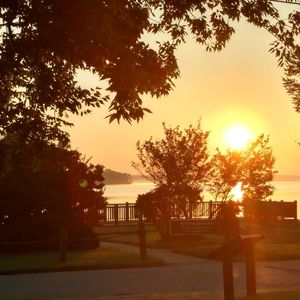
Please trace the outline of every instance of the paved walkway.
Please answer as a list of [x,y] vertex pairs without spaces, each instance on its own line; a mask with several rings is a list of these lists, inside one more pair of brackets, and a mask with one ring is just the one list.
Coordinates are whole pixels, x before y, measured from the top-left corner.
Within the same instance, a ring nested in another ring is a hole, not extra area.
[[[161,249],[155,248],[157,249],[148,248],[147,250],[147,254],[149,255],[160,259],[169,265],[172,264],[176,264],[197,263],[201,262],[203,263],[208,261],[208,260],[195,257],[186,255],[178,254],[177,254],[173,252],[168,249]],[[135,246],[124,244],[109,242],[103,242],[100,244],[104,247],[112,247],[131,252],[139,254],[139,247]]]
[[[75,299],[120,299],[142,300],[147,299],[170,299],[174,300],[185,299],[217,300],[222,299],[222,266],[220,262],[201,259],[184,255],[174,254],[168,250],[158,249],[149,249],[148,254],[166,260],[167,265],[163,267],[122,269],[91,271],[70,272],[0,276],[0,296],[11,297],[31,297]],[[300,261],[288,261],[284,262],[257,262],[257,284],[259,290],[300,289]],[[235,288],[238,294],[245,294],[245,269],[243,263],[235,263],[234,268]],[[103,246],[118,247],[129,251],[138,252],[137,247],[111,243],[103,243]]]

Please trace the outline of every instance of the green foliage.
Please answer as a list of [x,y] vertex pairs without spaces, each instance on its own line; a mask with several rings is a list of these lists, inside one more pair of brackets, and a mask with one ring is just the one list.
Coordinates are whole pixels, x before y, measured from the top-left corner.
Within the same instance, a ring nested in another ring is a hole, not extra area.
[[179,211],[178,206],[168,193],[164,186],[163,187],[159,187],[145,194],[139,195],[138,196],[136,204],[139,211],[145,216],[147,220],[151,221],[155,226],[159,232],[162,237],[167,237],[169,234],[169,224],[171,217],[176,215],[180,215],[181,212]]
[[210,180],[207,184],[207,191],[213,196],[215,200],[223,201],[232,200],[232,196],[231,192],[233,187],[234,187],[241,181],[243,170],[242,153],[238,151],[234,151],[228,150],[223,155],[218,148],[211,160]]
[[[51,149],[55,154],[45,152],[40,154],[47,157],[41,157],[41,164],[36,170],[27,165],[20,166],[16,165],[12,166],[11,170],[0,180],[1,194],[1,221],[5,222],[10,219],[12,223],[17,216],[26,216],[44,213],[48,211],[63,211],[71,209],[79,216],[92,223],[97,221],[100,217],[100,210],[104,202],[103,193],[103,189],[102,166],[87,165],[81,160],[80,155],[77,151],[70,151],[59,149]],[[86,181],[86,186],[81,185],[82,180]]]
[[220,205],[220,209],[218,213],[217,218],[219,226],[218,231],[223,234],[228,238],[230,237],[234,237],[238,234],[240,233],[239,222],[237,218],[237,216],[240,211],[239,206],[238,208],[238,203],[233,201],[229,201]]
[[242,188],[244,192],[243,197],[243,201],[253,201],[266,200],[272,195],[274,191],[274,187],[271,182],[276,171],[274,171],[275,157],[273,156],[272,149],[268,144],[269,142],[269,137],[265,137],[264,135],[261,135],[247,148],[243,154],[244,158],[243,167],[244,173],[242,177]]
[[256,140],[249,144],[249,146],[244,150],[237,151],[227,150],[224,155],[218,149],[211,162],[211,179],[207,185],[207,190],[216,200],[227,201],[233,199],[232,188],[236,186],[239,181],[242,185],[243,197],[243,201],[253,201],[266,200],[273,194],[274,188],[271,182],[276,171],[274,171],[275,158],[269,145],[269,137],[265,137],[264,135],[260,135]]
[[[6,131],[12,126],[18,126],[20,120],[25,124],[52,120],[54,128],[67,124],[64,120],[68,113],[83,114],[90,112],[90,108],[99,107],[110,98],[100,87],[93,89],[80,88],[76,81],[76,69],[88,70],[98,75],[101,80],[108,81],[109,85],[108,90],[113,98],[110,107],[111,112],[110,121],[121,118],[139,120],[143,115],[145,110],[141,106],[140,94],[147,93],[157,96],[168,93],[172,85],[171,78],[178,76],[177,64],[174,65],[172,47],[162,47],[156,52],[141,40],[141,35],[149,25],[149,12],[142,4],[136,1],[100,1],[88,0],[70,1],[48,0],[43,2],[31,0],[32,1],[2,1],[0,6],[1,12],[1,42],[0,51],[1,97],[2,125]],[[22,120],[18,119],[17,115],[22,116]]]
[[[214,156],[210,159],[207,147],[208,132],[202,131],[199,122],[196,128],[191,126],[183,131],[179,127],[167,128],[164,124],[165,138],[155,141],[151,138],[143,143],[137,142],[139,163],[133,163],[134,167],[143,175],[155,183],[155,189],[143,195],[138,195],[137,204],[147,219],[155,223],[162,236],[168,235],[169,221],[172,217],[179,217],[190,218],[197,203],[203,199],[202,191],[207,190],[217,201],[229,201],[233,199],[232,189],[240,182],[243,193],[243,202],[266,200],[273,194],[274,188],[270,182],[273,180],[275,159],[269,144],[269,138],[261,135],[244,150],[237,151],[227,150],[224,154],[217,150]],[[224,218],[222,210],[220,217]],[[234,215],[238,212],[233,209]]]
[[[1,1],[0,8],[0,76],[1,80],[0,95],[1,102],[0,115],[0,131],[2,135],[6,133],[25,131],[27,135],[68,140],[68,135],[61,130],[62,125],[72,125],[65,120],[69,114],[87,114],[94,108],[102,106],[106,101],[110,101],[110,121],[124,119],[128,121],[141,119],[149,110],[142,105],[142,94],[148,94],[158,97],[169,93],[174,85],[174,80],[180,75],[174,50],[184,41],[188,33],[194,36],[197,42],[205,46],[207,51],[219,51],[223,49],[235,31],[232,24],[244,19],[255,26],[265,29],[273,35],[275,40],[270,50],[278,59],[279,65],[284,68],[286,76],[284,80],[288,93],[292,95],[295,108],[299,112],[299,45],[296,41],[299,37],[300,11],[293,11],[285,21],[271,1],[174,1],[148,0],[144,1],[128,0],[97,1],[93,0],[62,1],[58,0],[37,1],[33,0],[23,1]],[[106,92],[101,89],[102,83],[95,89],[81,88],[76,81],[76,73],[78,69],[92,71],[101,81],[109,84]],[[152,33],[158,42],[153,49],[144,41],[144,33]]]
[[[47,213],[20,217],[12,222],[3,223],[0,227],[0,252],[5,253],[19,253],[43,251],[58,251],[60,241],[59,239],[61,227],[61,213],[59,212],[48,211]],[[69,214],[68,216],[65,216],[64,221],[68,233],[67,248],[68,250],[81,249],[88,249],[97,248],[99,244],[98,238],[89,226],[73,214]]]
[[138,203],[148,218],[154,221],[158,220],[162,221],[161,228],[168,228],[168,222],[171,216],[183,216],[187,217],[196,202],[202,199],[201,194],[208,179],[207,175],[210,167],[207,145],[208,132],[201,130],[200,121],[196,127],[190,126],[186,130],[181,130],[179,126],[170,129],[163,124],[165,136],[163,139],[155,141],[151,138],[143,143],[138,142],[137,145],[139,163],[132,163],[135,168],[154,182],[156,186],[155,190],[138,198]]
[[22,222],[28,223],[28,226],[18,226],[22,233],[18,234],[18,227],[15,227],[15,234],[1,234],[2,238],[6,236],[16,241],[18,237],[25,237],[29,239],[47,239],[47,226],[36,227],[39,237],[32,238],[34,234],[32,225],[41,220],[51,228],[54,223],[59,227],[63,225],[68,225],[68,220],[79,219],[83,222],[90,224],[96,224],[101,218],[105,200],[103,196],[104,180],[102,176],[103,166],[89,164],[78,151],[73,151],[53,144],[43,143],[36,144],[26,143],[14,136],[14,138],[0,140],[1,159],[7,164],[1,164],[0,191],[0,228],[5,232],[15,224]]
[[210,167],[207,145],[208,132],[201,130],[200,123],[194,128],[191,124],[186,130],[181,130],[179,126],[173,128],[169,128],[163,123],[165,137],[160,140],[154,141],[152,137],[143,143],[139,142],[137,144],[139,163],[133,163],[133,166],[143,175],[151,180],[158,186],[165,186],[169,188],[171,193],[172,190],[191,187],[191,193],[193,189],[202,192],[207,173]]
[[267,30],[275,39],[271,45],[270,52],[273,53],[278,60],[278,65],[284,69],[285,75],[283,80],[286,90],[292,97],[296,111],[300,112],[300,47],[299,43],[300,27],[300,11],[296,9],[289,14],[288,18],[284,19],[280,16],[280,10],[276,8],[270,0],[262,1],[197,1],[170,1],[148,0],[148,7],[153,16],[150,20],[150,31],[154,33],[163,32],[167,33],[172,41],[174,48],[184,41],[188,34],[192,34],[196,41],[205,46],[207,51],[219,51],[223,49],[229,41],[235,31],[233,24],[238,22],[243,19],[257,27]]

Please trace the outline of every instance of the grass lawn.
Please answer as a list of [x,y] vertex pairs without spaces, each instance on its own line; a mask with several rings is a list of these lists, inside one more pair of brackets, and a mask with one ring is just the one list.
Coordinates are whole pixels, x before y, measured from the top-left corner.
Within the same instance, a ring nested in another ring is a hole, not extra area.
[[63,263],[59,262],[58,252],[47,252],[18,254],[0,254],[0,273],[39,271],[41,272],[46,271],[74,270],[79,269],[102,269],[113,268],[136,267],[141,267],[162,265],[163,264],[159,259],[149,258],[146,260],[141,260],[138,255],[131,253],[111,248],[104,248],[100,247],[96,249],[80,251],[70,251],[67,255],[67,262]]
[[[143,295],[131,296],[130,299],[139,300],[188,300],[202,299],[209,300],[223,300],[223,295],[217,295],[212,292],[194,292],[192,293],[185,293],[163,294],[156,294],[147,296]],[[252,297],[237,297],[236,300],[283,300],[281,299],[288,300],[300,300],[300,291],[277,291],[273,292],[260,293],[259,295]],[[0,300],[44,300],[47,298],[27,297],[17,297],[19,298],[11,297],[6,297],[0,296]],[[129,299],[128,297],[124,297],[124,299]],[[121,296],[120,299],[123,299]]]
[[[256,244],[255,251],[257,260],[285,260],[300,259],[300,223],[286,222],[280,222],[266,226],[262,229],[265,232],[266,238]],[[200,238],[179,238],[162,241],[158,233],[152,226],[148,226],[146,239],[148,248],[168,248],[175,252],[190,255],[206,258],[208,257],[210,253],[222,245],[224,239],[222,235],[218,234],[205,234]],[[126,229],[130,232],[125,235],[126,228],[122,229],[124,234],[108,237],[108,240],[127,244],[138,245],[138,236],[134,231],[135,226],[132,226]],[[239,261],[243,259],[242,254],[234,258]],[[109,229],[112,231],[113,227]],[[101,229],[105,231],[107,229]]]
[[278,292],[272,292],[262,293],[254,297],[246,297],[238,298],[238,300],[283,300],[281,299],[288,300],[299,300],[300,298],[300,291],[280,291]]

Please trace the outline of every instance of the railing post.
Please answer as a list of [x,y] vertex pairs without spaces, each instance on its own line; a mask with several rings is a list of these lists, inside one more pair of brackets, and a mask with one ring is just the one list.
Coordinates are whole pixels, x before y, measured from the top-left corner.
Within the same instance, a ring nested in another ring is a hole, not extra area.
[[194,207],[193,206],[190,202],[189,209],[189,218],[191,218],[192,220],[193,216],[193,212],[195,215],[196,211],[198,204],[198,203],[197,201]]
[[208,210],[208,217],[211,218],[213,217],[213,207],[212,200],[209,201]]
[[294,204],[294,220],[297,221],[297,202],[295,199]]
[[267,212],[266,217],[266,219],[268,223],[271,221],[273,221],[274,217],[274,206],[272,202],[273,202],[270,198],[269,202],[270,206],[269,208],[270,212],[269,215]]
[[104,204],[103,215],[103,221],[106,222],[107,220],[107,203]]
[[118,204],[114,204],[114,217],[115,225],[118,225],[118,217],[119,219],[118,212]]
[[125,204],[125,219],[127,223],[129,220],[129,204],[127,201]]

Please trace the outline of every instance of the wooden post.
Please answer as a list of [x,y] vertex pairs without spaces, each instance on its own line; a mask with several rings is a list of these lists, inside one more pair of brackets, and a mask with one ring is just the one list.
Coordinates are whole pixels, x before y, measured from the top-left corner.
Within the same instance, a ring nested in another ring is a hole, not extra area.
[[[286,214],[284,202],[283,200],[279,201],[281,202],[280,210],[282,214],[281,215],[281,220],[284,220],[285,218],[285,214]],[[276,210],[276,216],[277,218],[277,213],[278,213]]]
[[256,273],[255,266],[254,247],[254,243],[250,242],[246,245],[246,272],[247,292],[247,296],[255,296],[256,294]]
[[208,212],[208,217],[211,218],[213,217],[213,210],[212,206],[213,208],[212,201],[212,200],[209,201]]
[[127,223],[129,220],[129,204],[127,201],[125,204],[125,219]]
[[145,228],[145,224],[143,220],[140,220],[138,224],[138,234],[139,238],[140,254],[140,258],[143,259],[147,259],[147,255],[146,240]]
[[234,300],[234,290],[233,271],[232,252],[231,245],[229,241],[228,240],[225,244],[224,248],[223,261],[223,282],[224,296],[224,300]]
[[294,204],[294,220],[297,221],[297,202],[295,199]]
[[105,202],[103,212],[103,221],[106,222],[107,220],[107,205]]
[[119,219],[118,212],[118,204],[115,204],[114,207],[114,217],[115,225],[118,225],[118,217]]
[[273,221],[274,217],[273,213],[274,214],[273,210],[274,212],[274,207],[272,203],[274,201],[270,200],[269,199],[270,208],[269,206],[270,212],[271,213],[267,213],[266,216],[266,220],[268,224],[270,221]]
[[67,258],[67,229],[66,227],[62,227],[60,231],[59,249],[60,257],[60,262],[66,262]]
[[191,220],[193,217],[193,207],[191,203],[188,203],[188,216]]

